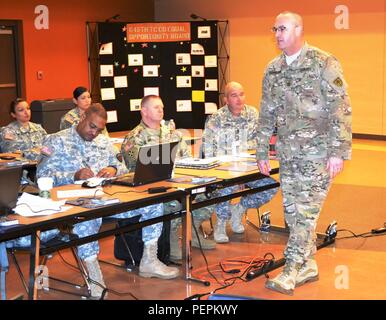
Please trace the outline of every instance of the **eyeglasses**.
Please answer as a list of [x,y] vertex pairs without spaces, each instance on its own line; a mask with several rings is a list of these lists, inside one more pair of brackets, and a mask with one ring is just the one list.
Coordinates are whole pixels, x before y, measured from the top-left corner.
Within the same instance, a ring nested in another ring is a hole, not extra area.
[[274,33],[276,33],[278,31],[283,32],[287,30],[287,27],[283,25],[279,25],[281,26],[275,27],[276,26],[272,27],[271,31]]

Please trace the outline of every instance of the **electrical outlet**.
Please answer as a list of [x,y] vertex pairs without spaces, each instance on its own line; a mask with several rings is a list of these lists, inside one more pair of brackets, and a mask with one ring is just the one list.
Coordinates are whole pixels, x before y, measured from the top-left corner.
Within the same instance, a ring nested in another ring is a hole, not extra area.
[[43,71],[37,71],[37,78],[38,80],[42,80],[43,78]]

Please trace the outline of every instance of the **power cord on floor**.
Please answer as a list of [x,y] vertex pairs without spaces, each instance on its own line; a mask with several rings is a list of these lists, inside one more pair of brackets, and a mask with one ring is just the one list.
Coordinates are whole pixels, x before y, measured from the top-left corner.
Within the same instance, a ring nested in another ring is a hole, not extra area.
[[89,283],[92,283],[102,288],[103,290],[102,294],[99,300],[104,300],[105,295],[110,292],[115,295],[122,297],[127,296],[131,296],[133,299],[138,300],[138,298],[130,292],[120,292],[110,288],[104,286],[100,283],[90,278],[88,274],[84,273],[83,270],[80,269],[76,266],[72,264],[67,261],[66,260],[59,251],[57,251],[62,261],[68,266],[80,272]]
[[376,229],[372,229],[371,231],[362,233],[360,234],[356,234],[352,231],[347,229],[340,229],[336,231],[339,232],[347,232],[351,233],[351,236],[341,237],[337,237],[336,240],[348,239],[357,238],[369,238],[373,237],[382,236],[386,235],[386,222],[384,222],[384,226]]
[[[194,295],[187,298],[185,300],[199,299],[207,295],[213,294],[221,290],[228,288],[236,283],[237,279],[243,282],[247,282],[246,275],[252,270],[257,270],[259,269],[268,277],[266,274],[267,270],[273,265],[275,261],[275,256],[271,253],[266,253],[263,259],[259,259],[255,257],[250,260],[227,260],[224,262],[219,262],[220,270],[227,274],[235,274],[241,272],[243,272],[239,275],[224,279],[223,284],[219,284],[222,286],[217,288],[212,291]],[[241,267],[228,270],[223,267],[226,262],[234,263],[248,264],[246,268],[245,266],[243,271]]]
[[198,241],[199,247],[201,254],[204,259],[205,265],[206,265],[206,269],[213,279],[220,285],[222,285],[213,273],[210,271],[208,262],[205,254],[202,248],[201,242],[199,237],[198,235],[198,231],[195,225],[194,220],[193,214],[191,211],[191,217],[192,223],[191,223],[196,236]]

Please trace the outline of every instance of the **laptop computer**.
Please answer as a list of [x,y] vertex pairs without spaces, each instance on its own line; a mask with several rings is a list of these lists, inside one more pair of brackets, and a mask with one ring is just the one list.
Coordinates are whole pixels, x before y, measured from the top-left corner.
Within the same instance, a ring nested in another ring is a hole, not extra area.
[[22,165],[17,167],[0,167],[0,216],[4,216],[12,212],[12,210],[16,205],[22,172]]
[[179,141],[150,145],[145,145],[140,148],[138,154],[134,173],[118,177],[112,181],[112,184],[128,186],[137,186],[151,183],[164,180],[170,179],[172,176],[176,154],[177,154]]

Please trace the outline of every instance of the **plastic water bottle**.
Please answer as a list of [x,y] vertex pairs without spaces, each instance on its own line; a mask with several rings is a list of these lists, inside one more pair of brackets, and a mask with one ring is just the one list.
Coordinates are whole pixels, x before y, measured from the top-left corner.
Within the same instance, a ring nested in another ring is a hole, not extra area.
[[174,120],[172,119],[170,119],[168,125],[170,133],[172,133],[176,130],[176,126]]

